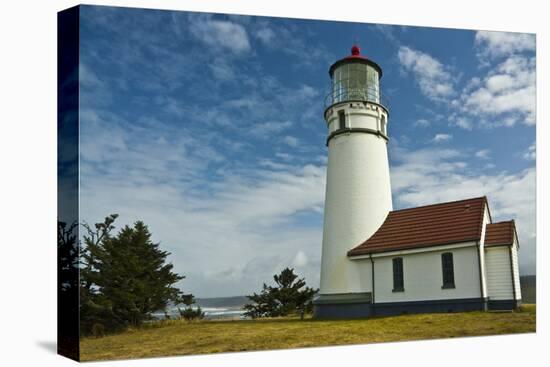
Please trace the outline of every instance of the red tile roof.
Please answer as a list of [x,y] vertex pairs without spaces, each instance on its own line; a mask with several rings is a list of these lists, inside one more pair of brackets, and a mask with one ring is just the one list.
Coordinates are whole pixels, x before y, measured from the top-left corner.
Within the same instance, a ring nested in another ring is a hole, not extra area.
[[482,197],[399,210],[391,211],[381,226],[371,237],[348,252],[348,256],[354,256],[366,254],[431,246],[472,241],[477,241],[481,239],[484,210],[487,205],[486,196]]
[[513,219],[509,221],[506,221],[497,223],[487,224],[486,229],[484,245],[487,247],[502,245],[511,245],[513,242],[516,235],[515,223]]

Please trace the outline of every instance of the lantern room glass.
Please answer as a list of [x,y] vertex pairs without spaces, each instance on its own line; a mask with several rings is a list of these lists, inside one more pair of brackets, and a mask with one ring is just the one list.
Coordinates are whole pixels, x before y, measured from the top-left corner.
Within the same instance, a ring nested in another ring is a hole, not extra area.
[[375,68],[367,64],[354,62],[356,63],[346,63],[335,68],[332,80],[332,103],[335,103],[352,100],[371,101],[376,103],[380,103],[379,88],[379,73]]

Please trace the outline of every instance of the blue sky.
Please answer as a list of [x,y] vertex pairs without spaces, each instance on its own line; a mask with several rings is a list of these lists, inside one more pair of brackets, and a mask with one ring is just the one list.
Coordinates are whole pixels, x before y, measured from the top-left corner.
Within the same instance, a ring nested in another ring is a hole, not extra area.
[[250,294],[286,266],[291,266],[313,286],[318,286],[320,262],[326,159],[324,101],[329,85],[328,66],[348,54],[354,42],[383,69],[382,90],[389,101],[390,168],[394,209],[484,195],[488,196],[494,221],[515,218],[520,236],[520,273],[535,273],[535,35],[277,18],[84,6],[81,11],[80,105],[81,139],[81,217],[88,222],[96,222],[112,212],[120,213],[119,226],[143,219],[163,248],[169,251],[176,270],[186,276],[181,288],[200,297]]

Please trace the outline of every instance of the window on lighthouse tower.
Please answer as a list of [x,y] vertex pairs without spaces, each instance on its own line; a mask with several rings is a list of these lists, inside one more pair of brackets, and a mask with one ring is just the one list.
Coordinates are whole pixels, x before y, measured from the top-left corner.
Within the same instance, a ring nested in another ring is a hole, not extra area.
[[387,135],[386,122],[386,117],[387,116],[383,115],[381,117],[381,132],[385,135]]
[[346,125],[346,121],[345,111],[342,110],[338,112],[338,120],[339,122],[338,129],[345,129]]

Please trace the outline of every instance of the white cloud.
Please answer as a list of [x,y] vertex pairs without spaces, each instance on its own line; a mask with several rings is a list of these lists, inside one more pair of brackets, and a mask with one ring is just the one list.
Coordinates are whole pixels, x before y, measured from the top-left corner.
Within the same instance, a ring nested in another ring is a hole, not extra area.
[[481,79],[478,77],[474,77],[469,80],[468,81],[463,89],[463,93],[469,92],[470,91],[475,88],[479,87],[481,83]]
[[486,149],[484,149],[477,151],[475,154],[476,157],[482,159],[490,159],[490,150]]
[[472,78],[466,85],[459,99],[455,102],[455,106],[462,114],[475,117],[478,121],[477,125],[485,127],[512,126],[518,123],[529,125],[535,125],[536,107],[536,82],[535,57],[531,54],[535,49],[535,35],[515,33],[478,31],[475,38],[475,47],[480,58],[481,66],[488,67],[493,65],[494,60],[498,60],[498,64],[487,70],[485,76]]
[[536,146],[534,142],[528,147],[528,148],[524,154],[523,153],[523,158],[527,160],[535,160],[536,158]]
[[294,258],[292,264],[295,267],[303,267],[307,265],[308,263],[308,258],[306,254],[302,251],[299,251]]
[[286,54],[294,58],[293,62],[288,65],[292,68],[322,68],[327,67],[335,60],[335,56],[330,53],[325,46],[312,36],[314,32],[311,31],[308,26],[304,24],[299,27],[290,23],[277,21],[261,20],[256,25],[255,30],[252,26],[250,33],[261,42],[261,44],[273,52],[278,52]]
[[208,65],[212,71],[215,78],[219,80],[230,80],[235,78],[235,72],[231,66],[226,62],[224,58],[216,58]]
[[109,159],[110,157],[125,153],[128,148],[127,146],[126,135],[123,130],[116,124],[109,125],[104,123],[96,111],[88,109],[82,109],[80,113],[80,119],[83,131],[94,131],[93,135],[95,139],[89,139],[83,138],[80,142],[80,150],[83,159],[94,162],[101,162]]
[[282,138],[283,142],[284,143],[291,147],[297,147],[299,143],[299,141],[296,137],[290,136],[286,136]]
[[475,44],[478,48],[480,55],[484,57],[496,57],[509,56],[514,53],[535,50],[535,37],[533,34],[500,32],[492,31],[477,31],[475,38]]
[[[421,149],[413,151],[408,150],[395,146],[391,146],[390,155],[397,159],[398,164],[390,166],[392,191],[401,193],[415,183],[420,182],[425,179],[428,180],[435,178],[438,173],[447,172],[452,172],[466,168],[466,163],[460,160],[462,157],[461,153],[453,149]],[[426,182],[428,186],[431,183]],[[426,191],[426,195],[430,194]]]
[[485,125],[498,126],[511,126],[518,122],[531,126],[535,123],[536,105],[536,91],[535,84],[536,80],[535,63],[535,57],[511,56],[488,72],[478,86],[461,95],[461,108],[464,113],[482,118],[481,122]]
[[229,21],[215,20],[208,16],[202,16],[192,15],[190,18],[189,30],[194,36],[205,44],[214,48],[224,48],[236,53],[241,53],[249,51],[251,49],[248,35],[246,29],[240,24]]
[[[399,39],[396,37],[395,32],[397,31],[397,27],[392,25],[379,24],[375,24],[371,26],[374,30],[379,32],[390,42],[394,44],[399,44]],[[401,31],[407,28],[401,27]]]
[[97,74],[92,71],[85,63],[81,62],[79,65],[79,80],[82,85],[86,87],[93,88],[100,88],[104,87],[104,83],[102,83]]
[[455,94],[453,82],[449,68],[436,59],[429,55],[420,51],[405,46],[401,46],[398,51],[398,57],[399,61],[405,70],[413,74],[419,86],[422,93],[427,97],[436,101],[440,101],[445,100]]
[[472,130],[473,126],[473,124],[471,120],[470,119],[463,116],[455,117],[457,116],[451,116],[450,120],[454,126],[455,125],[463,129],[468,130]]
[[[449,118],[449,125],[471,130],[475,127],[484,127],[513,126],[518,123],[534,126],[536,113],[536,83],[535,56],[527,53],[535,51],[535,40],[533,35],[498,32],[477,32],[474,46],[480,58],[481,64],[485,66],[493,65],[493,60],[498,60],[497,64],[488,70],[481,76],[475,76],[465,82],[460,93],[456,93],[459,79],[452,77],[451,68],[428,54],[403,45],[399,48],[397,56],[404,70],[411,73],[415,78],[423,95],[435,101],[446,102],[451,112]],[[421,120],[416,126],[425,126]]]
[[254,136],[266,139],[270,138],[274,135],[279,133],[287,129],[292,126],[292,122],[288,121],[269,121],[267,122],[254,124],[250,132]]
[[273,42],[276,36],[274,31],[270,28],[269,27],[265,27],[258,30],[254,35],[257,38],[263,43],[269,46],[271,42]]
[[452,135],[449,134],[439,133],[434,136],[433,141],[437,143],[448,141],[452,139]]
[[414,125],[416,126],[425,127],[430,126],[430,121],[426,119],[419,119],[415,121]]
[[287,161],[292,159],[292,157],[291,155],[287,153],[277,152],[276,154],[275,152],[275,156],[283,160]]
[[499,74],[488,77],[486,80],[486,86],[488,90],[492,93],[497,93],[511,89],[516,87],[516,84],[514,80],[510,75],[504,74]]

